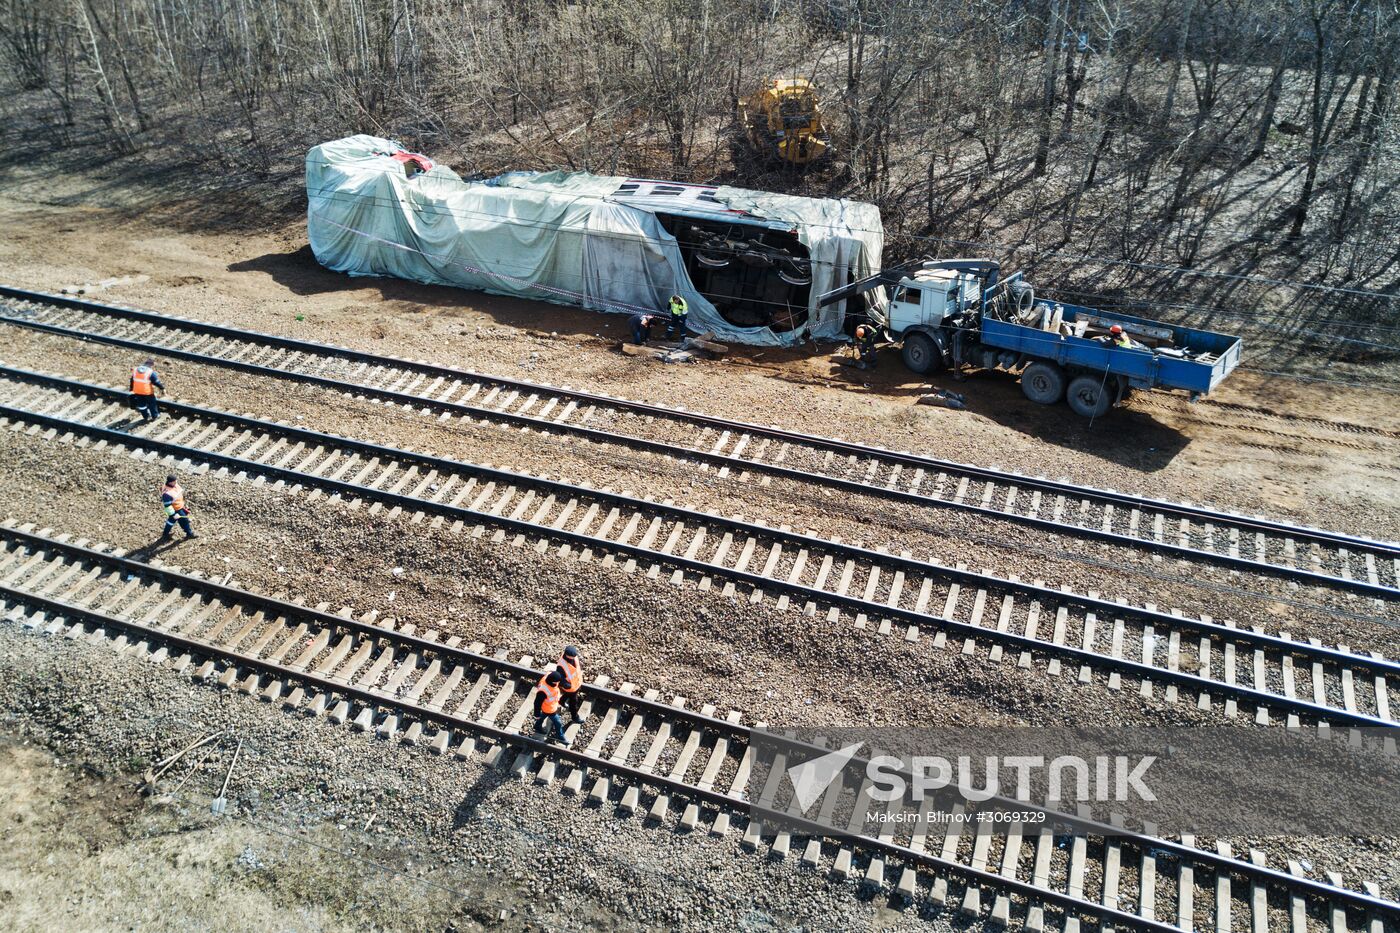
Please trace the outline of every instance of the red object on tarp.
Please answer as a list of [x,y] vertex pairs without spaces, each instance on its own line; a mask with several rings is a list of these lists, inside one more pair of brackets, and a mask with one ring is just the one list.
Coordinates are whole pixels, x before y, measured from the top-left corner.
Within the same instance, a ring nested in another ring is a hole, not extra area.
[[431,171],[434,166],[432,160],[420,154],[404,151],[400,151],[390,154],[392,158],[406,165],[410,163],[415,163],[420,171],[425,172]]

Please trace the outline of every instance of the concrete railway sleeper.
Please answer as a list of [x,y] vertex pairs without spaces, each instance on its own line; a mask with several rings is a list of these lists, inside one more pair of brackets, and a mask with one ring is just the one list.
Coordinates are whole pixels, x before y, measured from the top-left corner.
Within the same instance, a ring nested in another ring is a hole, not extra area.
[[[572,747],[564,749],[527,735],[531,688],[541,673],[529,656],[512,663],[505,656],[391,619],[272,598],[162,564],[146,565],[98,543],[6,522],[0,528],[0,614],[10,622],[49,635],[96,640],[203,681],[388,740],[463,759],[480,752],[485,763],[629,816],[639,813],[658,823],[720,835],[743,830],[742,846],[784,858],[800,847],[802,867],[830,866],[831,875],[914,899],[956,903],[963,914],[1040,931],[1049,925],[1077,931],[1082,920],[1143,930],[1201,929],[1266,931],[1271,921],[1269,895],[1290,904],[1289,931],[1380,932],[1400,919],[1400,905],[1383,899],[1372,881],[1361,891],[1346,888],[1335,874],[1326,883],[1305,877],[1293,861],[1286,870],[1270,867],[1264,854],[1251,850],[1249,861],[1235,858],[1228,844],[1198,850],[1193,839],[1171,840],[1065,817],[1070,858],[1051,860],[1057,837],[1049,830],[1004,835],[951,829],[935,840],[903,830],[833,839],[822,825],[748,799],[751,730],[734,710],[720,717],[713,705],[689,711],[686,700],[627,684],[613,690],[604,675],[583,689],[589,721],[569,726]],[[841,783],[834,792],[859,804],[865,787]],[[764,831],[764,823],[782,816],[793,828]],[[822,751],[792,741],[793,752]]]
[[312,489],[312,498],[325,494],[394,509],[473,530],[521,546],[531,539],[542,554],[554,543],[561,556],[572,553],[659,577],[664,566],[677,584],[689,573],[703,590],[723,580],[725,591],[756,602],[770,595],[782,609],[853,617],[856,625],[918,642],[931,632],[935,648],[960,638],[963,653],[974,654],[980,641],[992,661],[1006,658],[1026,667],[1042,657],[1050,674],[1071,674],[1086,684],[1103,674],[1111,691],[1133,682],[1140,693],[1174,703],[1184,698],[1207,710],[1220,701],[1227,716],[1237,716],[1241,704],[1265,725],[1281,714],[1284,722],[1396,727],[1390,700],[1400,665],[1373,652],[1368,655],[1184,615],[933,563],[675,505],[396,449],[176,402],[166,405],[170,415],[148,438],[101,426],[124,406],[125,393],[57,377],[0,368],[14,406],[0,406],[12,429],[93,440],[152,459],[163,456]]
[[1183,503],[1170,502],[799,433],[561,387],[549,386],[162,315],[125,307],[0,286],[0,296],[11,300],[0,322],[274,377],[306,382],[353,394],[660,452],[724,469],[737,469],[837,487],[925,506],[956,509],[1000,520],[1321,586],[1344,589],[1388,599],[1400,598],[1400,545]]

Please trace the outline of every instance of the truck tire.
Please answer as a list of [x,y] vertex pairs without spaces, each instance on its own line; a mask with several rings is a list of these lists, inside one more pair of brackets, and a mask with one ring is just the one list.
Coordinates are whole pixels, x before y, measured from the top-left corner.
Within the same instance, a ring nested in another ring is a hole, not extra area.
[[1021,377],[1021,384],[1023,392],[1027,398],[1036,403],[1046,405],[1055,404],[1063,397],[1065,389],[1065,377],[1062,369],[1054,363],[1038,361],[1027,366]]
[[1029,283],[1022,281],[1016,281],[1009,289],[1010,319],[1018,323],[1024,323],[1028,321],[1033,313],[1035,301],[1033,288]]
[[1071,381],[1066,395],[1066,399],[1071,409],[1076,413],[1087,418],[1096,418],[1106,413],[1111,406],[1113,391],[1101,376],[1081,375]]
[[910,333],[903,339],[902,358],[907,368],[917,374],[925,374],[940,368],[942,356],[939,348],[929,336],[923,333]]

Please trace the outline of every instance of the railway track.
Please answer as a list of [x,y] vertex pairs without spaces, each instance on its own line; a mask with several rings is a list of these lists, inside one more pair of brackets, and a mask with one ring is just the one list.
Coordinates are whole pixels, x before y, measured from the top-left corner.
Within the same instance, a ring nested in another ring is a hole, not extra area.
[[9,300],[0,322],[53,334],[306,383],[404,405],[648,450],[732,472],[741,470],[891,499],[921,508],[953,509],[1058,534],[1065,534],[1389,600],[1400,598],[1400,545],[1183,503],[1176,503],[799,433],[572,389],[537,384],[83,300],[0,286],[0,297]]
[[[529,733],[531,688],[542,673],[530,656],[511,661],[505,654],[390,619],[276,599],[155,562],[147,565],[103,544],[0,522],[0,617],[33,631],[104,643],[187,675],[364,733],[462,759],[472,757],[601,806],[693,832],[741,833],[743,846],[813,867],[904,897],[958,905],[962,913],[998,924],[1079,931],[1081,922],[1154,931],[1205,929],[1267,931],[1271,924],[1298,933],[1323,929],[1379,932],[1400,922],[1400,905],[1383,899],[1372,881],[1353,891],[1334,873],[1324,882],[1306,877],[1297,862],[1274,868],[1260,851],[1236,859],[1228,843],[1202,850],[1191,837],[1172,840],[1068,818],[1057,836],[1049,826],[1000,835],[954,823],[936,837],[893,829],[832,839],[821,824],[798,820],[773,805],[767,780],[756,802],[748,795],[753,731],[738,712],[687,708],[688,700],[598,678],[584,688],[585,723],[570,725],[571,748],[548,744]],[[837,780],[823,797],[823,813],[868,801],[869,782]],[[778,816],[794,828],[764,830]],[[822,751],[793,741],[792,753]]]
[[1044,586],[840,541],[617,492],[409,451],[177,402],[165,402],[167,418],[129,433],[109,426],[129,413],[125,391],[0,366],[0,383],[11,403],[0,407],[0,424],[46,437],[107,446],[153,460],[159,458],[310,489],[311,498],[323,495],[369,502],[371,513],[384,506],[483,536],[491,528],[494,539],[622,566],[658,578],[664,567],[677,585],[689,577],[703,590],[720,583],[726,594],[755,601],[773,598],[781,609],[853,619],[856,626],[916,643],[930,639],[936,649],[949,644],[1029,667],[1041,661],[1051,675],[1069,674],[1086,684],[1102,678],[1110,690],[1134,689],[1169,703],[1193,702],[1202,710],[1220,703],[1227,717],[1252,709],[1255,721],[1396,727],[1389,694],[1400,678],[1400,663],[1379,656],[1216,621]]

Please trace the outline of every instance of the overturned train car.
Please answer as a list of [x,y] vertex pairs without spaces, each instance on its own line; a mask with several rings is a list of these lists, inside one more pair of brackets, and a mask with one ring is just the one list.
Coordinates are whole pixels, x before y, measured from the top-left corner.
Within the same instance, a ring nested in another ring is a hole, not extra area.
[[671,293],[683,295],[690,307],[690,327],[732,342],[773,346],[792,345],[809,338],[840,338],[848,316],[866,312],[862,298],[821,308],[816,296],[879,270],[883,240],[877,207],[841,199],[813,199],[720,186],[696,185],[578,173],[515,173],[466,182],[447,167],[411,153],[392,141],[361,135],[316,146],[307,156],[308,233],[313,252],[325,267],[354,275],[391,276],[620,313],[663,310]]

